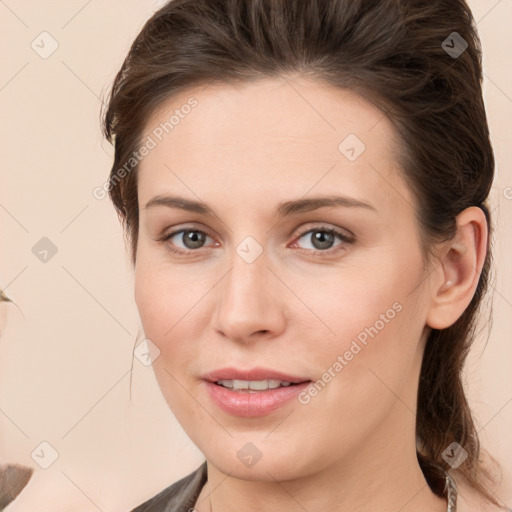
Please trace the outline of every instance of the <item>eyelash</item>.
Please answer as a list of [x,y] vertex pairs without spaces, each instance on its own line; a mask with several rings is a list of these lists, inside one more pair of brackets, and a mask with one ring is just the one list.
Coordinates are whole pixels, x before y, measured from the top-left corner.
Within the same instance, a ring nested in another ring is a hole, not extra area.
[[[336,229],[328,226],[318,226],[318,227],[306,229],[298,234],[297,240],[309,233],[316,232],[323,232],[331,234],[338,237],[343,243],[354,243],[355,239]],[[156,241],[163,243],[167,243],[169,239],[178,234],[188,231],[200,233],[211,238],[213,238],[209,233],[203,230],[190,227],[185,227],[167,234],[165,234],[159,239]],[[309,253],[313,252],[315,255],[324,256],[331,256],[344,248],[342,242],[333,248],[324,250],[316,250],[299,248],[299,250],[308,252]],[[181,255],[190,255],[191,253],[198,252],[201,248],[193,250],[194,249],[185,250],[177,248],[170,244],[166,244],[169,251]]]

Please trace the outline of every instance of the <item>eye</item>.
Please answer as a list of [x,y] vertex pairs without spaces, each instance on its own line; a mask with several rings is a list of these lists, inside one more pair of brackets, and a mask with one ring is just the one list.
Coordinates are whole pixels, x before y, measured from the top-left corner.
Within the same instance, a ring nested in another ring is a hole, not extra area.
[[[300,237],[297,240],[305,239],[310,241],[310,247],[304,248],[309,251],[309,250],[332,253],[331,249],[334,247],[339,247],[333,251],[345,249],[345,244],[354,242],[354,238],[347,234],[334,228],[326,226],[320,226],[301,233]],[[341,242],[333,246],[337,237]]]
[[[165,235],[158,241],[165,242],[171,242],[167,244],[169,249],[174,252],[184,254],[194,250],[202,248],[207,238],[212,238],[205,231],[197,229],[181,229]],[[177,246],[177,242],[181,242],[184,247]],[[177,239],[174,242],[173,239]]]

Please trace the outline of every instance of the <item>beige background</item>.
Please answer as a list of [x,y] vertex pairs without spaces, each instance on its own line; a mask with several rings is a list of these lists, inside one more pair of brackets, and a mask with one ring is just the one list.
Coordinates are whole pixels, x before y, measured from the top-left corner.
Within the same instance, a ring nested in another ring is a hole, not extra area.
[[[0,210],[0,286],[19,306],[0,304],[0,461],[16,461],[36,468],[35,476],[9,511],[126,511],[197,467],[203,459],[165,405],[151,368],[134,359],[131,401],[130,396],[130,373],[132,353],[140,325],[133,297],[133,280],[118,220],[108,199],[94,199],[92,189],[107,180],[113,149],[103,141],[99,127],[100,100],[109,87],[135,35],[160,3],[149,0],[68,0],[64,1],[0,0],[0,29],[2,64],[0,71],[1,145]],[[497,229],[495,240],[496,278],[494,285],[494,323],[487,347],[483,336],[473,352],[466,372],[470,401],[475,411],[482,442],[501,460],[508,482],[512,473],[512,398],[510,324],[512,313],[512,228],[512,131],[512,72],[510,67],[512,0],[470,0],[484,48],[485,98],[497,162],[497,175],[493,191],[493,205]],[[44,263],[31,250],[45,236],[58,248],[55,255],[49,252]],[[511,487],[500,489],[500,497],[512,507]],[[46,470],[38,466],[51,463],[52,448],[59,456]],[[59,44],[55,52],[47,57],[52,45]]]

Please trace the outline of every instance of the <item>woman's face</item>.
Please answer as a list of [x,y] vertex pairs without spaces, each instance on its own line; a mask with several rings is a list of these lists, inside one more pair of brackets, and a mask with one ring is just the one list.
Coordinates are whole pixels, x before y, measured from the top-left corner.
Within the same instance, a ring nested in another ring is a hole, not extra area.
[[[339,463],[355,464],[357,460],[377,460],[408,440],[413,448],[417,383],[426,333],[429,278],[423,262],[412,194],[398,173],[392,125],[379,109],[355,94],[303,79],[268,80],[236,86],[216,85],[191,89],[172,98],[149,120],[143,139],[146,145],[138,175],[139,229],[135,275],[135,296],[145,335],[161,352],[152,364],[164,397],[187,434],[211,463],[226,473],[246,479],[279,480],[315,473]],[[263,391],[231,390],[205,380],[206,374],[227,368],[240,371],[239,380],[264,380],[276,372],[312,382]],[[167,196],[206,206],[209,210],[181,208]],[[320,201],[335,197],[343,198],[326,206]],[[264,369],[243,379],[245,370]]]

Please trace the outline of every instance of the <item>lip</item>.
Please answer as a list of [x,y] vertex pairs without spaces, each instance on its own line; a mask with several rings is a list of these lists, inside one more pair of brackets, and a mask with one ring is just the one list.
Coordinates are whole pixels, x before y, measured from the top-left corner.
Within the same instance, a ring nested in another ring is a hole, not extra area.
[[295,384],[299,384],[311,380],[310,378],[291,375],[275,370],[267,368],[259,367],[245,370],[229,367],[212,371],[202,376],[203,379],[209,382],[214,383],[220,380],[231,380],[235,379],[240,380],[254,381],[271,379],[290,382]]
[[[279,409],[307,388],[311,382],[309,378],[287,374],[283,372],[271,369],[258,367],[246,370],[231,368],[218,369],[203,375],[208,394],[212,401],[223,411],[231,415],[248,418],[267,415]],[[254,392],[242,391],[234,391],[217,384],[217,380],[235,380],[233,379],[252,381],[271,379],[289,382],[296,385]]]
[[215,382],[205,381],[208,394],[213,402],[223,411],[231,415],[247,418],[267,415],[275,411],[286,404],[303,391],[310,385],[310,381],[300,383],[292,386],[264,390],[251,393],[247,391],[234,391],[217,384]]

